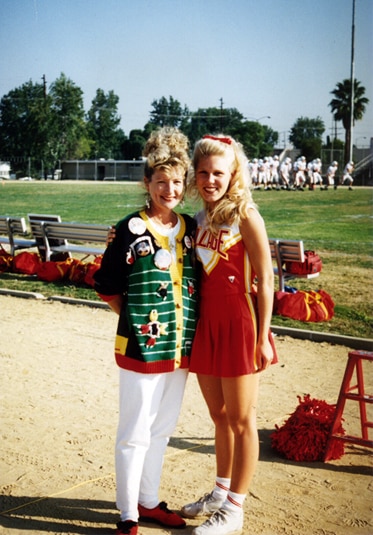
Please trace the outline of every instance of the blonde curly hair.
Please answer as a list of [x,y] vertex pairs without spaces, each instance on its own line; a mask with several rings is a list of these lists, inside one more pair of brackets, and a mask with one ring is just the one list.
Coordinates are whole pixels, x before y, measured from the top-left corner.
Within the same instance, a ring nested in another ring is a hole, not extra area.
[[152,132],[143,150],[143,156],[146,157],[145,166],[145,177],[150,181],[153,174],[156,169],[168,170],[174,167],[182,167],[186,178],[187,172],[190,165],[189,148],[189,142],[187,137],[179,130],[173,127],[162,127]]
[[223,197],[211,208],[208,203],[204,202],[208,227],[215,235],[219,225],[226,224],[226,225],[239,224],[242,219],[248,216],[248,210],[255,206],[251,193],[251,181],[249,172],[248,161],[243,149],[242,145],[231,137],[222,135],[212,136],[208,135],[196,142],[194,149],[192,160],[192,165],[189,170],[187,180],[187,191],[193,199],[197,199],[201,198],[197,188],[195,172],[202,157],[215,155],[228,158],[231,163],[231,179],[227,191]]

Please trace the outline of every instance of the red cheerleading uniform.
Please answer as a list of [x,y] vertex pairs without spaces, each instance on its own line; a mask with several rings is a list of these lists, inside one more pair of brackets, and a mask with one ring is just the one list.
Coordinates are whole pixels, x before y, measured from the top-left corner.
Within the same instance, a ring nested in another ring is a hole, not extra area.
[[[200,285],[200,303],[199,318],[193,343],[190,364],[190,372],[221,377],[233,377],[253,373],[257,370],[256,357],[256,345],[258,324],[257,317],[256,295],[253,289],[253,282],[255,277],[248,253],[244,245],[238,225],[219,227],[218,235],[213,235],[204,224],[204,211],[197,214],[196,255],[202,265]],[[271,333],[268,333],[274,354],[273,363],[278,361]]]

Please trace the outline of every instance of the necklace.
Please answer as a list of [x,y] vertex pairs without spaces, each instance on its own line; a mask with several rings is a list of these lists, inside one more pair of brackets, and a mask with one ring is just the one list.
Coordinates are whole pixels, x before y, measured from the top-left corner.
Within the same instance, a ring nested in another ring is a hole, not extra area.
[[165,222],[157,216],[156,215],[152,215],[150,211],[147,210],[146,212],[149,219],[153,220],[155,224],[166,229],[170,229],[174,227],[177,223],[178,219],[177,215],[173,212],[171,212],[170,219],[170,221]]

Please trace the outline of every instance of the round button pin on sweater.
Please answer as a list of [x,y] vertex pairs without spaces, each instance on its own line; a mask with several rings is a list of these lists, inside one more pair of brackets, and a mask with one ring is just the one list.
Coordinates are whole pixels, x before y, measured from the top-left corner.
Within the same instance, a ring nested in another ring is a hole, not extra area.
[[128,224],[128,227],[131,232],[136,235],[141,235],[145,232],[146,228],[146,224],[145,223],[141,218],[137,217],[132,217],[134,218],[131,218]]
[[159,249],[155,254],[154,259],[154,263],[157,268],[161,270],[166,270],[170,267],[172,260],[172,258],[170,252],[164,249]]

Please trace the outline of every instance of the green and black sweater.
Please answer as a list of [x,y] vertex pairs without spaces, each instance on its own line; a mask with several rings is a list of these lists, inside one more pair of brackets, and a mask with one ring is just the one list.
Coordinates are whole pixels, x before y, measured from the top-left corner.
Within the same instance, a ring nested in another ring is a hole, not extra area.
[[176,251],[171,262],[169,239],[157,233],[151,225],[145,211],[131,214],[117,224],[115,238],[105,251],[100,268],[95,275],[95,289],[104,301],[109,301],[118,295],[123,295],[124,299],[118,323],[115,350],[117,364],[122,368],[143,373],[154,373],[169,372],[179,367],[187,369],[195,329],[196,319],[197,286],[194,250],[195,221],[189,215],[179,215],[180,229],[176,237]]

